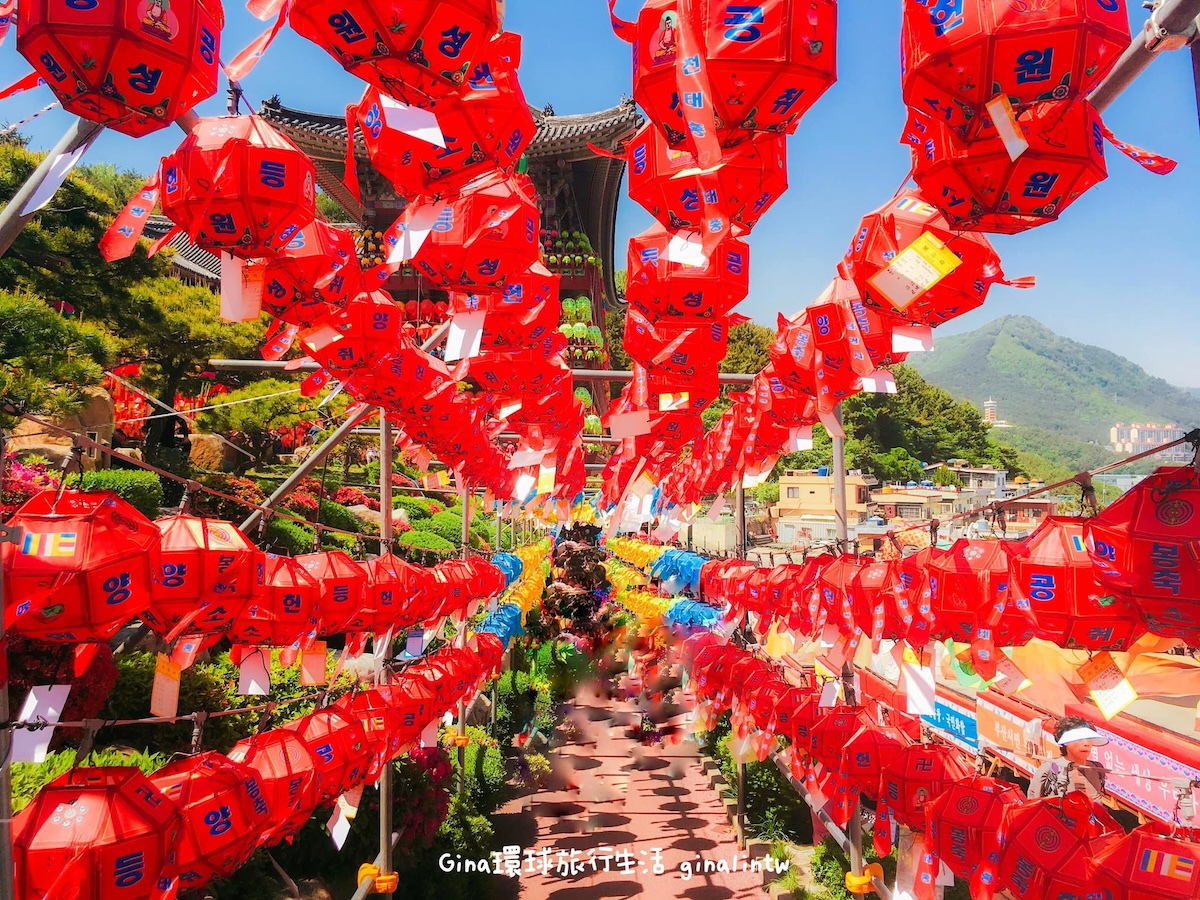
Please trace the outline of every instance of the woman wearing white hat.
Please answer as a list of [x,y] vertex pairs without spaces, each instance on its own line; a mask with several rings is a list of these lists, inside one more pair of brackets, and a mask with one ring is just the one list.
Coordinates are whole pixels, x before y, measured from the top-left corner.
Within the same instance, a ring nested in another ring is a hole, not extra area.
[[1048,796],[1063,796],[1070,791],[1083,791],[1092,799],[1098,801],[1104,797],[1105,769],[1089,759],[1092,748],[1106,744],[1107,740],[1081,717],[1067,716],[1059,720],[1054,730],[1054,736],[1060,748],[1061,758],[1044,762],[1032,776],[1028,793],[1030,799]]

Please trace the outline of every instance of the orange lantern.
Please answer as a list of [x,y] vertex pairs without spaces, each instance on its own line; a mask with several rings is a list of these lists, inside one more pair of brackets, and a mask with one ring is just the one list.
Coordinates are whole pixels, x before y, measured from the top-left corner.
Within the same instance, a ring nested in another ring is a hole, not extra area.
[[220,0],[199,0],[171,5],[167,0],[73,0],[69,3],[46,0],[26,0],[21,5],[16,48],[34,68],[69,113],[137,138],[162,128],[216,92],[219,66],[220,38],[225,18]]

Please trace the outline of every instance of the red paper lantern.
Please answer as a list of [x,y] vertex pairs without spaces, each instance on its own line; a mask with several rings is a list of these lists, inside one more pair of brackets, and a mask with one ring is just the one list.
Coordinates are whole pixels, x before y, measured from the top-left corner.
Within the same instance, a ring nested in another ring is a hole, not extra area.
[[176,873],[176,854],[184,824],[179,810],[136,767],[74,767],[44,786],[13,820],[13,850],[16,897],[74,896],[84,900],[151,900],[169,888]]
[[691,375],[705,367],[713,369],[724,356],[728,345],[728,320],[724,318],[708,323],[665,317],[653,322],[635,309],[627,311],[624,338],[624,347],[627,354],[644,365],[675,374]]
[[414,667],[409,667],[401,678],[391,688],[391,693],[401,724],[401,739],[403,743],[408,743],[415,739],[430,723],[440,716],[438,695],[433,684],[418,671],[413,671]]
[[1088,551],[1096,565],[1096,577],[1106,589],[1130,598],[1145,617],[1150,631],[1159,634],[1180,637],[1191,643],[1200,642],[1200,615],[1196,614],[1200,600],[1200,516],[1196,515],[1200,492],[1195,469],[1191,466],[1161,467],[1085,524]]
[[835,0],[812,0],[799,5],[788,0],[769,0],[753,6],[728,6],[705,0],[695,3],[695,22],[681,21],[677,0],[651,0],[644,5],[638,17],[634,42],[634,99],[664,131],[675,148],[687,145],[689,128],[683,118],[680,96],[687,93],[678,76],[677,60],[682,29],[692,29],[695,48],[705,58],[713,112],[721,141],[729,145],[761,131],[793,134],[801,118],[836,80],[836,37],[837,13]]
[[943,554],[931,560],[928,565],[930,583],[932,614],[942,633],[958,642],[969,643],[975,671],[984,678],[995,677],[998,647],[1025,644],[1034,635],[1027,602],[1011,585],[1008,544],[998,541],[963,539],[958,540]]
[[273,844],[298,832],[315,810],[318,800],[316,763],[307,745],[295,732],[285,729],[273,729],[239,742],[229,751],[229,758],[253,771],[266,798],[274,825],[259,838],[259,845]]
[[660,129],[648,122],[627,144],[628,194],[669,231],[689,230],[709,234],[713,217],[722,216],[749,232],[775,201],[787,190],[786,148],[784,135],[763,135],[725,151],[718,164],[702,170],[691,153],[670,149]]
[[55,94],[67,112],[137,138],[164,127],[217,91],[220,39],[225,17],[219,0],[201,0],[172,6],[164,0],[120,0],[114,3],[80,0],[69,4],[44,0],[31,0],[22,5],[17,32],[17,48]]
[[234,643],[258,646],[291,647],[300,642],[315,638],[319,624],[318,603],[320,585],[295,558],[268,554],[265,565],[264,594],[248,603],[232,624],[229,637]]
[[1043,101],[1066,101],[1086,96],[1103,78],[1131,41],[1125,0],[1036,0],[1032,2],[1008,3],[995,0],[916,0],[905,4],[902,31],[902,85],[905,104],[941,121],[963,140],[992,131],[985,105],[998,94],[1005,95],[1015,109]]
[[[999,257],[985,236],[977,233],[952,230],[944,215],[917,190],[901,191],[881,208],[865,216],[845,256],[842,269],[854,281],[863,302],[919,323],[937,325],[982,305],[992,284],[1004,282]],[[928,234],[949,248],[962,261],[955,269],[927,290],[914,297],[888,296],[873,285],[870,281],[923,234]]]
[[247,601],[262,589],[266,575],[262,554],[239,529],[230,522],[187,515],[178,515],[154,522],[161,535],[161,568],[153,589],[152,607],[146,621],[165,634],[182,625],[183,630],[211,634],[226,628],[239,614]]
[[780,734],[786,737],[797,750],[807,753],[811,747],[811,729],[819,717],[818,698],[811,689],[790,687],[779,695],[767,730],[774,734]]
[[297,33],[326,50],[351,74],[410,104],[419,105],[440,97],[466,82],[473,63],[484,55],[488,42],[500,28],[499,0],[389,0],[384,4],[374,4],[357,0],[315,0],[291,7],[288,21]]
[[901,640],[905,636],[911,615],[908,610],[908,601],[900,576],[900,562],[893,560],[876,560],[861,568],[852,584],[851,603],[852,614],[857,627],[865,633],[872,635],[873,642],[883,639],[890,640]]
[[401,317],[398,307],[385,291],[360,292],[347,305],[316,321],[311,328],[299,336],[300,346],[309,356],[331,372],[342,373],[372,367],[391,354],[409,349],[399,336]]
[[1125,650],[1144,633],[1145,627],[1138,612],[1125,597],[1106,590],[1098,581],[1084,541],[1085,518],[1047,517],[1013,554],[1010,563],[1016,589],[1029,600],[1036,637],[1065,647],[1094,650]]
[[152,775],[151,782],[177,806],[184,819],[182,838],[177,844],[177,863],[181,888],[198,888],[215,879],[228,877],[248,859],[258,844],[260,835],[269,829],[271,812],[256,773],[215,750],[170,762]]
[[[1092,869],[1096,855],[1121,839],[1125,832],[1103,806],[1089,799],[1081,792],[1072,792],[1063,797],[1039,798],[1006,810],[988,855],[994,862],[981,867],[972,882],[997,890],[1003,889],[1019,900],[1054,900],[1063,896],[1086,897],[1093,885]],[[994,871],[994,884],[989,882]]]
[[357,617],[363,605],[366,578],[364,568],[342,551],[324,551],[295,557],[297,561],[319,585],[317,614],[322,624],[321,635],[341,634],[346,630],[347,624]]
[[174,152],[162,160],[160,182],[163,213],[184,230],[198,247],[246,258],[271,255],[287,247],[299,231],[312,223],[315,216],[315,168],[306,155],[293,143],[256,115],[201,118]]
[[369,628],[377,635],[384,635],[390,629],[401,629],[410,627],[423,620],[423,616],[415,615],[413,610],[419,603],[421,570],[415,566],[389,552],[365,564],[368,572],[369,596],[367,604],[373,613]]
[[374,784],[384,766],[398,755],[402,740],[403,719],[388,689],[368,689],[340,698],[335,704],[360,725],[366,740],[366,749],[370,759],[365,774],[367,784]]
[[538,260],[538,235],[540,215],[537,205],[525,191],[526,176],[489,176],[467,186],[443,205],[428,237],[412,262],[435,286],[453,289],[502,289],[505,284],[525,271]]
[[65,491],[56,499],[56,491],[48,490],[32,496],[11,518],[9,524],[25,530],[20,545],[0,544],[4,569],[7,622],[29,637],[52,642],[70,642],[109,639],[128,621],[152,605],[154,579],[159,571],[159,532],[147,518],[111,491]]
[[896,727],[872,724],[864,724],[844,745],[841,756],[840,771],[852,788],[873,799],[880,797],[880,780],[884,767],[893,759],[902,753],[909,740],[902,731]]
[[834,769],[840,764],[843,750],[852,736],[867,722],[864,711],[859,708],[846,706],[839,706],[826,710],[810,730],[811,745],[810,754],[827,768]]
[[1025,802],[1024,794],[1018,785],[986,776],[977,775],[951,783],[944,792],[933,796],[925,805],[926,849],[942,860],[958,878],[968,879],[974,876],[986,859],[987,848],[993,847],[1005,810]]
[[955,784],[968,778],[970,772],[961,761],[959,752],[945,745],[937,744],[916,744],[903,748],[899,754],[887,762],[881,774],[880,791],[880,802],[886,805],[888,814],[901,825],[915,831],[924,831],[926,824],[926,805]]
[[1200,895],[1200,845],[1193,836],[1190,841],[1182,835],[1165,835],[1155,823],[1141,826],[1095,855],[1092,890],[1099,889],[1108,892],[1101,895],[1116,900],[1190,900]]
[[289,324],[308,326],[339,308],[363,289],[363,275],[357,258],[354,236],[349,230],[334,227],[321,220],[315,220],[297,231],[284,248],[268,260],[263,272],[263,309]]
[[820,608],[823,612],[821,619],[836,624],[843,636],[854,639],[861,634],[854,620],[852,598],[856,580],[863,569],[870,562],[865,558],[844,554],[837,557],[822,570],[818,584]]
[[690,319],[712,319],[722,317],[746,297],[749,289],[749,246],[745,241],[729,236],[724,237],[706,260],[699,264],[675,261],[672,257],[685,248],[675,249],[681,243],[660,224],[656,223],[629,241],[627,263],[628,268],[627,299],[642,309],[648,317],[668,316]]
[[400,197],[411,199],[420,194],[449,196],[472,179],[497,169],[509,170],[515,165],[534,137],[536,125],[519,84],[516,69],[520,53],[520,36],[507,33],[490,42],[466,83],[441,98],[420,105],[435,116],[442,138],[441,147],[390,123],[410,111],[374,87],[368,87],[353,113],[358,129],[362,132],[372,167],[392,183]]
[[283,726],[287,730],[295,732],[304,743],[314,761],[319,805],[335,799],[363,782],[371,762],[367,738],[360,723],[341,706],[335,704],[317,710],[310,714]]
[[1089,102],[1081,100],[1069,104],[1043,103],[1030,107],[1017,122],[1029,146],[1014,162],[999,136],[963,145],[942,121],[912,112],[902,141],[912,145],[913,177],[925,198],[937,206],[954,229],[1013,234],[1055,220],[1069,204],[1107,177],[1102,126],[1098,115]]
[[912,617],[906,637],[907,642],[919,650],[931,640],[942,640],[945,634],[945,623],[934,618],[930,572],[930,564],[945,552],[933,546],[926,546],[901,559],[900,578],[908,604],[908,609]]

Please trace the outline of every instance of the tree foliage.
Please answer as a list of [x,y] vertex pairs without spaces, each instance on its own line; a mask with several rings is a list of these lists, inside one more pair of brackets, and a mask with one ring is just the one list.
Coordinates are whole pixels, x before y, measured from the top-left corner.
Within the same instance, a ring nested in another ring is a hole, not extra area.
[[266,463],[272,456],[276,434],[280,429],[299,425],[318,402],[315,398],[306,398],[300,395],[297,383],[276,379],[265,379],[223,396],[219,407],[200,413],[197,422],[203,430],[224,435],[253,454],[256,464]]
[[769,350],[775,338],[775,332],[763,326],[752,323],[746,323],[730,328],[727,353],[719,365],[719,371],[723,373],[756,374],[764,368],[769,361]]
[[[54,311],[40,297],[0,290],[0,396],[17,411],[58,416],[76,411],[84,399],[80,388],[100,383],[105,367],[113,357],[115,345],[110,336],[94,326],[81,324]],[[0,427],[11,428],[20,416],[0,411]]]

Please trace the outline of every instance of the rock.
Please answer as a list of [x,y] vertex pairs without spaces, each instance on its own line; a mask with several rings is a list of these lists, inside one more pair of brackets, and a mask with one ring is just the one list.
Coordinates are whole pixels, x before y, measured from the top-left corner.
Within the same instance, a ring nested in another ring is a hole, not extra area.
[[[382,526],[382,515],[381,511],[373,510],[362,504],[346,507],[350,512],[362,521],[374,524],[378,526]],[[397,522],[394,515],[393,523]]]
[[[100,387],[82,388],[84,400],[77,414],[50,421],[70,432],[78,433],[106,446],[110,445],[113,431],[114,406],[110,395]],[[57,465],[70,453],[73,442],[69,435],[47,434],[42,426],[24,419],[9,437],[7,448],[16,453],[19,460],[31,455],[44,456]],[[90,447],[83,453],[82,464],[86,471],[108,467],[107,454]]]
[[224,470],[228,454],[237,452],[227,447],[219,436],[210,434],[192,434],[191,439],[190,460],[193,466],[204,471],[215,472]]

